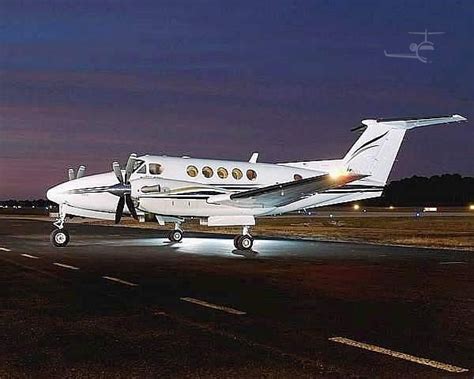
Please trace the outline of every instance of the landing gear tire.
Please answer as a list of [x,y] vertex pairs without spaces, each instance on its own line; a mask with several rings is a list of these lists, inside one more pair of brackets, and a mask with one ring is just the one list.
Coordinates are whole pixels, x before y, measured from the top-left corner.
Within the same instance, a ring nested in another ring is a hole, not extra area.
[[242,235],[236,235],[234,238],[234,245],[236,249],[239,249],[239,242],[238,242],[241,236]]
[[53,231],[50,235],[50,240],[52,244],[56,247],[66,247],[69,242],[70,238],[69,234],[67,230],[63,228],[64,229],[57,229]]
[[168,235],[168,239],[172,242],[180,242],[183,238],[183,233],[182,231],[177,229],[177,230],[170,231]]
[[237,249],[242,250],[251,250],[253,245],[253,239],[251,236],[247,235],[239,235],[234,238],[234,244]]

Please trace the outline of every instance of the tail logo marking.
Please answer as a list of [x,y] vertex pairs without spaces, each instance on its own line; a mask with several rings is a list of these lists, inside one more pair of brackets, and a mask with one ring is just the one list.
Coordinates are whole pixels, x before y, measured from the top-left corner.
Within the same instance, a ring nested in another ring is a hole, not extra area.
[[378,146],[378,145],[367,146],[381,139],[387,135],[389,131],[388,131],[383,134],[379,136],[376,137],[360,146],[351,156],[347,163],[348,163],[354,158],[361,153],[371,148]]

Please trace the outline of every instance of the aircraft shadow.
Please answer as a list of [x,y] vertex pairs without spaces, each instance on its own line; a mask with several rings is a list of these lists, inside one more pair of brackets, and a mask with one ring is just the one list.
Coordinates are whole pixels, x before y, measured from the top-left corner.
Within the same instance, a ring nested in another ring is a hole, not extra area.
[[241,250],[235,249],[231,251],[232,254],[245,257],[246,258],[254,258],[258,257],[259,253],[257,251],[251,250]]

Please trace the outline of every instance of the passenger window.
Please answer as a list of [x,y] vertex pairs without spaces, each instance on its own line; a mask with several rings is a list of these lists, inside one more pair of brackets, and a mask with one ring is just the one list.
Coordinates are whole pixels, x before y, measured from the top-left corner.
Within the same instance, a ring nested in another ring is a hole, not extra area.
[[213,172],[212,168],[211,168],[207,166],[204,166],[202,170],[202,174],[207,178],[211,178],[213,176]]
[[294,179],[295,181],[302,180],[302,176],[299,174],[294,174]]
[[223,167],[219,167],[217,170],[217,175],[220,177],[218,178],[224,179],[228,177],[228,171]]
[[248,179],[251,180],[255,180],[257,178],[257,174],[254,170],[250,169],[248,169],[246,173]]
[[160,164],[154,163],[150,163],[149,166],[149,173],[153,175],[158,175],[162,173],[163,172],[162,167]]
[[187,167],[187,174],[191,177],[196,177],[198,175],[198,171],[197,167],[196,167],[192,165],[191,165]]
[[234,168],[232,171],[232,175],[234,179],[239,180],[242,178],[243,174],[241,170],[237,168]]

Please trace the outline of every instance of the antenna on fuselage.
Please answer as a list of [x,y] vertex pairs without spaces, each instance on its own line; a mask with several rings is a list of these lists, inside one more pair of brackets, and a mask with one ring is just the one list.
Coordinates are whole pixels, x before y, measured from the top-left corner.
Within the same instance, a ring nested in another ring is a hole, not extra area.
[[257,163],[258,158],[259,154],[258,152],[254,152],[249,160],[249,163]]

